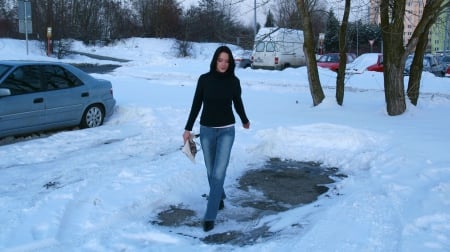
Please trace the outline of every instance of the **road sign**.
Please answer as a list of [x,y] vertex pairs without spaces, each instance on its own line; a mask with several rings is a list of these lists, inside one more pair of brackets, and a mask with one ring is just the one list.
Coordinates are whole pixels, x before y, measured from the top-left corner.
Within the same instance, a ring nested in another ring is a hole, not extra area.
[[27,27],[25,27],[25,20],[19,20],[19,32],[22,33],[32,33],[32,22],[31,20],[27,20]]
[[18,3],[18,10],[19,28],[19,32],[27,34],[32,33],[32,19],[31,2],[27,1],[19,0]]

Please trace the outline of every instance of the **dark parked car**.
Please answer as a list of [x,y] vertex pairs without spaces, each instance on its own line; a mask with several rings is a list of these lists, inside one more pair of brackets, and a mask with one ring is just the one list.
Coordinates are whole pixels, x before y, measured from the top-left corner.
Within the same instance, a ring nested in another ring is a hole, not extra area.
[[[426,54],[425,56],[424,54],[423,65],[423,71],[427,71],[430,72],[439,77],[441,77],[445,76],[446,66],[445,66],[439,62],[437,56],[436,56],[432,54]],[[406,60],[405,65],[404,75],[409,75],[410,71],[410,67],[412,63],[413,59],[413,55],[409,55]]]
[[237,52],[235,56],[233,56],[235,61],[235,64],[237,67],[244,68],[250,67],[252,63],[251,56],[252,58],[252,51],[250,50],[244,50]]
[[112,115],[116,101],[113,96],[112,86],[109,81],[94,78],[80,69],[68,64],[53,62],[23,61],[0,61],[0,137],[25,134],[53,129],[77,126],[88,128],[103,125],[104,119]]
[[[320,67],[327,68],[333,71],[337,71],[339,67],[339,53],[329,53],[322,55],[317,61],[317,65]],[[346,64],[353,62],[356,57],[355,54],[351,53],[347,53],[347,60]]]
[[438,56],[438,58],[439,62],[446,66],[450,66],[450,54],[445,54],[447,55],[442,55]]

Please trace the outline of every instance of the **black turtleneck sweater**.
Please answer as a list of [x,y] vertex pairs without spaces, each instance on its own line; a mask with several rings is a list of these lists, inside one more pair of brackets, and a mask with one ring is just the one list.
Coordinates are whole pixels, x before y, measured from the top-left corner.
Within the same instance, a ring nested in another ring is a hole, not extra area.
[[239,116],[243,124],[248,123],[249,121],[246,115],[241,96],[241,88],[239,79],[233,75],[220,73],[215,71],[211,71],[200,76],[197,85],[189,117],[184,130],[192,131],[194,123],[203,105],[203,108],[200,119],[200,124],[209,127],[220,127],[230,125],[235,123],[235,118],[232,109],[232,102],[236,112]]

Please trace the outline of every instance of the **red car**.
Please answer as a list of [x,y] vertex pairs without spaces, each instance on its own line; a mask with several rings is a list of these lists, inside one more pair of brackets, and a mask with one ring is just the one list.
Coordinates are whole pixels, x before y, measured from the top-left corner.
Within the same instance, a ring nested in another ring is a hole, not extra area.
[[[317,65],[320,67],[327,68],[333,71],[337,72],[337,71],[339,67],[339,53],[329,53],[322,55],[317,61]],[[347,62],[345,63],[351,63],[356,58],[355,54],[349,53],[347,53]]]
[[368,71],[370,71],[383,72],[384,70],[383,60],[383,56],[384,55],[380,54],[378,56],[377,62],[375,64],[371,65],[368,67],[367,68]]
[[449,66],[448,64],[447,69],[445,73],[445,76],[448,77],[450,77],[450,64]]

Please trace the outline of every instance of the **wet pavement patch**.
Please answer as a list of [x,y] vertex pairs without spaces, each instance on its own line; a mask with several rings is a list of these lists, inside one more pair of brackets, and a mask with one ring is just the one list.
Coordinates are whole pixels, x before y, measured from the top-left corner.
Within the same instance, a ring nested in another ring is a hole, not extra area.
[[290,160],[270,159],[262,169],[252,170],[243,175],[239,180],[239,189],[246,191],[252,189],[260,191],[266,196],[256,200],[244,201],[240,203],[244,206],[248,206],[262,210],[271,210],[279,212],[287,210],[299,205],[311,203],[316,200],[321,194],[325,193],[330,189],[326,185],[336,182],[331,176],[340,176],[337,168],[321,168],[319,163],[309,162],[301,162]]
[[170,206],[170,208],[158,214],[159,219],[158,221],[154,221],[153,224],[156,224],[164,226],[169,226],[173,227],[185,225],[188,226],[200,226],[200,222],[199,220],[195,220],[196,215],[195,211],[188,209],[186,209],[184,205],[179,205],[177,206]]
[[251,245],[263,240],[269,239],[275,235],[265,224],[259,224],[259,220],[265,216],[275,214],[317,201],[318,197],[328,192],[333,183],[346,177],[336,168],[322,167],[319,163],[290,160],[283,160],[275,158],[269,160],[261,167],[251,169],[238,179],[235,190],[228,192],[225,210],[219,211],[216,227],[226,222],[235,222],[235,230],[229,230],[225,232],[214,232],[214,228],[211,232],[200,234],[190,234],[177,231],[176,227],[185,226],[202,229],[201,214],[189,209],[187,205],[182,204],[175,206],[170,206],[158,214],[156,220],[149,221],[153,224],[174,228],[171,232],[198,239],[209,244],[227,244],[241,246]]

